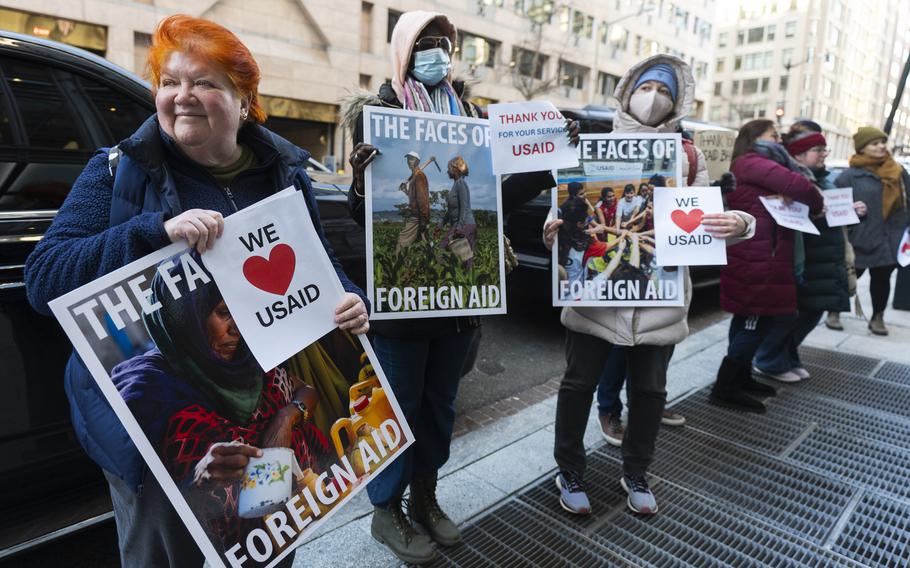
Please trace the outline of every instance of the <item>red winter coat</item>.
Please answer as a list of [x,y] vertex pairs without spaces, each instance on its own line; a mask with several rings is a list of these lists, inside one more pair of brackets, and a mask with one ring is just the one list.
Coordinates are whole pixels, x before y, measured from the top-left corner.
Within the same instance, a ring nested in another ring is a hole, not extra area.
[[731,169],[737,180],[736,190],[726,196],[728,208],[746,211],[756,217],[756,232],[753,238],[727,248],[728,264],[721,268],[721,307],[728,312],[740,315],[784,315],[796,312],[796,286],[794,272],[794,231],[777,225],[759,200],[759,196],[784,195],[809,206],[811,214],[820,213],[824,200],[813,184],[803,176],[755,152],[750,152],[735,160]]

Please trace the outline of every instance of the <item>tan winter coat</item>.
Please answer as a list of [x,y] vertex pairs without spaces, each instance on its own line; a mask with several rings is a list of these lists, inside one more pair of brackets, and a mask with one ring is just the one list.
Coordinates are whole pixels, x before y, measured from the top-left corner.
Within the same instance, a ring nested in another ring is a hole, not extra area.
[[[631,68],[618,83],[614,95],[618,103],[612,131],[620,133],[676,133],[679,121],[691,112],[694,102],[695,82],[689,66],[682,60],[674,56],[663,54],[645,59]],[[687,267],[680,267],[684,272],[684,306],[678,307],[564,307],[561,316],[561,322],[570,330],[598,337],[615,345],[627,346],[642,345],[674,345],[684,340],[688,336],[687,314],[691,302],[692,286]],[[640,75],[651,65],[661,62],[671,64],[676,70],[680,94],[669,117],[657,126],[644,126],[628,112],[632,88]],[[708,186],[709,180],[703,154],[699,150],[697,154],[699,161],[694,186]],[[736,211],[744,220],[748,227],[745,235],[738,239],[727,239],[727,245],[751,238],[755,230],[755,218],[747,213]],[[685,185],[688,162],[686,154],[681,152],[683,182]]]

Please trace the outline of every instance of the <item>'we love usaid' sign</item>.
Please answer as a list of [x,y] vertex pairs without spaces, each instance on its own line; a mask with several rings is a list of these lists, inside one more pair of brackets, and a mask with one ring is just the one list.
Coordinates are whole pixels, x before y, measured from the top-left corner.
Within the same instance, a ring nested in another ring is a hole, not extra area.
[[720,189],[716,187],[685,187],[679,188],[659,187],[654,189],[654,225],[658,264],[666,266],[726,265],[726,241],[714,237],[707,233],[702,225],[704,214],[722,213],[724,209]]
[[258,204],[234,214],[214,248],[202,255],[203,261],[212,274],[241,334],[263,369],[271,369],[335,328],[334,311],[345,292],[334,278],[335,272],[312,223],[304,196],[290,188]]

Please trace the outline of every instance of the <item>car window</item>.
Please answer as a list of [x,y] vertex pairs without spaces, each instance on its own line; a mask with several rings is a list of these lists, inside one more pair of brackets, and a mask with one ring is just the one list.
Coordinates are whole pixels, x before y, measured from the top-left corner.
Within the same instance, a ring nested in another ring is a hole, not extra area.
[[[7,98],[6,96],[0,96],[0,146],[8,146],[13,144],[12,123],[11,113]],[[3,90],[0,90],[0,94],[2,94]]]
[[151,115],[153,111],[137,102],[132,98],[107,86],[85,77],[79,76],[78,80],[83,90],[102,118],[110,134],[110,139],[104,141],[104,145],[113,145],[127,138],[134,133],[143,122]]
[[0,62],[6,82],[13,94],[28,140],[28,146],[35,148],[74,150],[83,150],[90,147],[79,128],[79,123],[70,106],[63,96],[49,68],[37,66],[12,59],[7,59]]

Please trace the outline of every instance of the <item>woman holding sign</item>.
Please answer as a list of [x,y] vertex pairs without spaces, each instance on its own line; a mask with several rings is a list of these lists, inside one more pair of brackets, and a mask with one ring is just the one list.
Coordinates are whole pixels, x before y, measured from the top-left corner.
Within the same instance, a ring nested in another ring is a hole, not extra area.
[[[431,540],[443,545],[453,545],[460,541],[460,532],[438,504],[436,493],[438,471],[448,459],[455,415],[454,404],[460,377],[479,336],[479,320],[475,316],[387,320],[376,323],[374,341],[376,353],[415,436],[415,444],[367,486],[374,509],[370,533],[402,560],[413,564],[431,561],[436,556]],[[365,167],[375,159],[399,159],[395,156],[382,157],[374,146],[364,143],[363,108],[367,105],[451,115],[480,117],[480,110],[466,99],[465,83],[451,79],[452,57],[456,39],[456,27],[441,13],[413,11],[401,14],[392,33],[390,52],[393,73],[391,82],[382,85],[378,94],[361,93],[348,100],[343,108],[344,124],[352,132],[355,145],[350,156],[354,180],[348,195],[353,218],[364,226]],[[543,190],[556,185],[549,171],[513,175],[502,181],[502,208],[504,213],[533,198]],[[410,485],[409,519],[402,510],[402,495]],[[571,123],[566,133],[577,143],[578,124]],[[411,519],[424,526],[431,537],[416,531]]]
[[[611,346],[625,346],[629,420],[622,443],[623,473],[620,484],[628,495],[627,506],[636,513],[650,514],[658,512],[657,502],[648,485],[646,473],[652,461],[658,432],[665,408],[667,369],[675,346],[689,334],[686,321],[691,294],[691,284],[686,267],[685,272],[685,306],[678,307],[565,307],[561,319],[567,330],[566,348],[567,368],[559,389],[554,456],[559,467],[556,483],[563,508],[575,514],[589,514],[591,510],[584,483],[586,456],[583,439],[594,391],[611,355]],[[690,67],[678,57],[658,54],[633,66],[616,86],[615,97],[620,103],[614,122],[614,132],[645,133],[674,133],[679,123],[693,108],[695,84]],[[738,211],[705,215],[702,222],[711,237],[732,241],[750,238],[754,219],[749,215]],[[627,185],[616,212],[619,229],[639,212],[645,199],[636,199],[634,185]],[[692,179],[697,183],[708,184],[705,160],[693,151],[693,170],[700,173]],[[544,243],[551,249],[562,220],[549,220],[544,227]],[[680,151],[683,173],[689,170],[688,153]]]
[[766,408],[761,401],[750,395],[765,396],[776,394],[774,389],[751,378],[752,358],[779,316],[791,317],[797,313],[796,282],[794,271],[794,230],[777,225],[758,197],[776,196],[806,204],[812,216],[821,212],[823,204],[821,191],[801,174],[798,167],[780,143],[780,136],[774,123],[769,120],[754,120],[744,125],[740,130],[734,145],[731,168],[737,179],[737,189],[726,196],[727,204],[747,211],[756,217],[756,236],[749,241],[728,248],[728,265],[721,267],[721,306],[734,315],[730,327],[728,352],[720,367],[710,398],[712,404],[749,412],[764,413]]
[[904,168],[894,160],[887,148],[887,135],[876,127],[860,127],[853,137],[857,153],[850,158],[850,167],[840,174],[835,182],[838,187],[853,187],[854,199],[866,203],[868,211],[859,224],[850,227],[849,236],[856,255],[855,264],[858,277],[868,269],[870,276],[870,289],[873,313],[869,323],[869,330],[876,335],[888,335],[883,316],[890,293],[890,277],[897,265],[897,252],[904,232],[910,222],[908,214],[908,193],[910,189],[910,176]]
[[[266,118],[258,97],[259,68],[246,46],[226,28],[203,19],[174,14],[157,26],[148,56],[156,112],[134,134],[114,148],[97,151],[78,178],[48,231],[29,257],[25,269],[28,298],[37,311],[49,313],[47,302],[171,243],[182,242],[204,254],[222,234],[225,217],[290,186],[296,187],[305,197],[312,221],[347,293],[335,316],[340,328],[363,334],[369,329],[364,293],[347,278],[322,232],[316,202],[306,170],[309,154],[261,126]],[[82,362],[73,355],[68,364],[65,379],[76,433],[87,452],[104,470],[110,485],[123,566],[202,566],[203,555],[152,474],[147,476],[143,460]],[[241,444],[225,450],[241,469],[260,450]]]
[[[784,382],[794,382],[809,378],[809,374],[800,361],[798,347],[819,322],[824,312],[849,311],[849,295],[848,274],[845,258],[847,244],[843,226],[829,227],[824,215],[820,215],[812,219],[820,234],[797,233],[797,254],[801,242],[803,253],[795,265],[798,314],[792,317],[780,316],[756,353],[754,361],[754,370],[761,375]],[[803,132],[798,126],[786,135],[786,149],[800,167],[801,173],[821,190],[833,189],[834,185],[827,179],[828,173],[824,166],[828,151],[825,137],[819,132]]]

